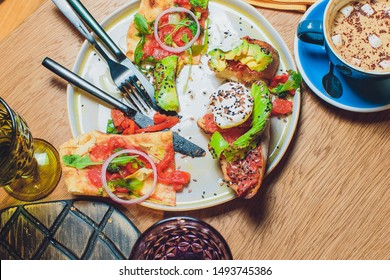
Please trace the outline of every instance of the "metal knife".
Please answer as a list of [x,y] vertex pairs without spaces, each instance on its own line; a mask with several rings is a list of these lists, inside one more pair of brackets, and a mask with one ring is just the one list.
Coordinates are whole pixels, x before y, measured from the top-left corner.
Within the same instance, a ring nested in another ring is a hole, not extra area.
[[150,98],[154,101],[154,95],[155,91],[153,86],[147,79],[131,61],[126,56],[116,44],[109,36],[101,26],[83,5],[80,1],[76,0],[67,0],[67,1],[78,15],[105,45],[115,57],[117,61],[132,70],[140,82],[148,93]]
[[[109,104],[121,111],[130,118],[134,120],[137,125],[143,128],[154,124],[153,120],[137,111],[124,103],[98,88],[81,77],[49,58],[45,58],[42,62],[43,65],[57,75],[88,93]],[[193,157],[201,157],[205,155],[205,150],[174,132],[173,133],[173,145],[176,152]]]

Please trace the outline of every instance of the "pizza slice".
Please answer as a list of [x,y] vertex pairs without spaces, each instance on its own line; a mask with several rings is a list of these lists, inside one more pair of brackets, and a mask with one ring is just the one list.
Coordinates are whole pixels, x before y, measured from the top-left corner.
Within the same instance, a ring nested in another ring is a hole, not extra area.
[[[103,162],[111,155],[122,149],[134,149],[143,152],[149,156],[157,166],[158,181],[154,190],[147,200],[154,203],[172,206],[176,205],[176,193],[189,183],[190,176],[187,172],[176,170],[175,163],[172,136],[172,132],[170,131],[125,135],[106,134],[98,131],[92,131],[72,139],[61,145],[59,152],[62,159],[62,165],[63,175],[69,192],[77,195],[108,196],[102,185],[101,176]],[[117,157],[118,161],[109,165],[106,176],[110,190],[117,196],[123,199],[131,199],[143,196],[153,187],[153,172],[147,162],[142,158],[129,155],[124,157]]]
[[243,84],[235,82],[230,82],[221,86],[212,97],[209,108],[209,112],[204,116],[198,120],[198,125],[206,134],[212,134],[209,144],[209,149],[214,158],[218,159],[225,181],[230,188],[235,191],[238,197],[251,198],[255,195],[260,187],[263,180],[267,164],[268,154],[268,150],[270,139],[270,118],[272,107],[271,96],[268,88],[265,82],[254,83],[249,91]]
[[[204,39],[208,14],[208,0],[142,0],[138,11],[129,27],[127,35],[127,56],[137,64],[141,65],[146,63],[159,61],[165,57],[173,55],[177,55],[181,66],[185,63],[198,64],[201,56],[206,49]],[[193,39],[197,32],[199,33],[195,42],[187,49],[181,48]]]
[[152,78],[155,89],[155,99],[158,106],[165,111],[179,111],[179,101],[176,89],[176,78],[185,64],[199,64],[201,56],[207,51],[207,43],[205,39],[206,21],[208,17],[208,0],[142,0],[138,11],[129,27],[127,35],[127,56],[133,61]]

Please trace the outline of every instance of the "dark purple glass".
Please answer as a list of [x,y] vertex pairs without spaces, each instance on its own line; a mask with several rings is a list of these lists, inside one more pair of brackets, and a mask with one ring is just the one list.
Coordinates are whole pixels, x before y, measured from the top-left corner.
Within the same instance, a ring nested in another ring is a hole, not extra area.
[[218,231],[205,222],[189,217],[173,217],[158,222],[145,231],[136,242],[130,255],[130,259],[139,260],[232,260],[232,255],[229,247],[224,239]]

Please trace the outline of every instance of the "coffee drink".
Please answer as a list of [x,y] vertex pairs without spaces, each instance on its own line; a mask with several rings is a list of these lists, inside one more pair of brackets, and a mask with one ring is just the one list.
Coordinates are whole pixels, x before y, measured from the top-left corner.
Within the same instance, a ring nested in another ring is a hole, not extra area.
[[339,54],[345,61],[352,65],[365,71],[369,71],[390,72],[390,0],[360,0],[351,2],[339,9],[333,20],[330,28],[332,43]]

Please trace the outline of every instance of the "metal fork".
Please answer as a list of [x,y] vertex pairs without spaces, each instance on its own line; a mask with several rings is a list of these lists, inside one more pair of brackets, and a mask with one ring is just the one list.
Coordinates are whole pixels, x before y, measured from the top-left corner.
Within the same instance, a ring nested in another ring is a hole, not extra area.
[[145,89],[135,76],[134,71],[110,58],[100,46],[84,24],[74,11],[70,5],[66,0],[52,0],[52,1],[64,15],[76,28],[87,40],[107,63],[110,70],[110,74],[113,81],[118,88],[123,94],[124,98],[128,101],[140,112],[147,115],[152,115],[157,111],[153,101],[147,93],[145,93]]

